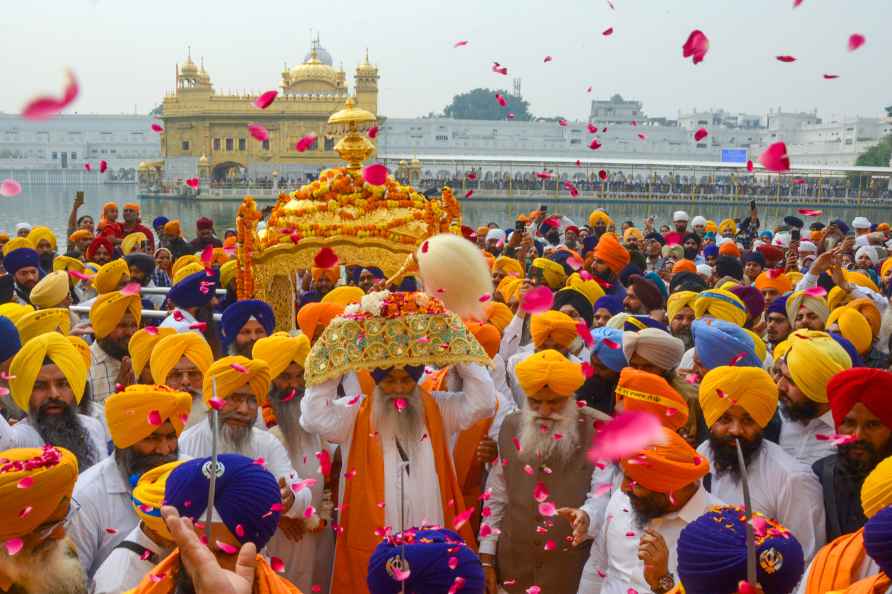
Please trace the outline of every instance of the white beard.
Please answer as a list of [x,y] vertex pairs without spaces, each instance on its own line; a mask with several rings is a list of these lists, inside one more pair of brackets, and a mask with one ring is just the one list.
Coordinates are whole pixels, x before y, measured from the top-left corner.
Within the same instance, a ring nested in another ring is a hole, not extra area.
[[[403,396],[397,395],[384,395],[377,386],[373,394],[372,411],[372,424],[373,430],[378,432],[383,439],[394,437],[410,455],[422,438],[426,431],[425,417],[420,392],[417,386],[411,394]],[[404,398],[407,406],[401,411],[397,410],[394,401],[400,397]]]
[[[532,464],[538,463],[551,464],[566,462],[578,452],[579,440],[578,416],[576,410],[576,401],[570,397],[562,410],[556,413],[552,413],[548,419],[542,418],[525,403],[521,412],[522,416],[520,432],[518,436],[521,446],[521,450],[518,456],[522,461]],[[561,439],[554,439],[557,434],[561,435]]]
[[254,457],[251,446],[252,444],[252,432],[253,426],[234,426],[224,423],[221,419],[219,436],[220,446],[219,452],[240,454],[249,457]]
[[77,557],[73,544],[66,538],[59,540],[48,540],[38,546],[37,550],[28,551],[22,550],[14,557],[10,557],[4,548],[0,548],[0,572],[11,579],[13,586],[28,594],[87,594],[86,586],[87,578]]

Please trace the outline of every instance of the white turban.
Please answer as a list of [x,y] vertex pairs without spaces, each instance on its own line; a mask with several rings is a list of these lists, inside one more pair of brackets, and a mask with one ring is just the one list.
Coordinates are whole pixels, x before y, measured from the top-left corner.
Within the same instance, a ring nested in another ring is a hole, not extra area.
[[26,222],[20,222],[15,225],[15,229],[17,234],[19,231],[26,230],[30,232],[32,228],[32,225]]
[[712,267],[706,264],[700,264],[696,266],[697,273],[700,275],[708,278],[713,275],[713,271]]
[[867,255],[871,261],[873,265],[877,265],[879,262],[879,256],[878,252],[876,248],[872,246],[862,246],[856,251],[855,256],[855,260],[857,260],[863,255]]
[[804,240],[799,243],[798,252],[801,253],[806,253],[817,254],[817,246],[811,241]]
[[689,215],[684,211],[679,210],[674,212],[672,217],[673,222],[680,221],[685,221],[685,222],[689,221]]
[[866,217],[862,216],[858,216],[853,219],[852,224],[853,229],[870,229],[872,223]]
[[632,354],[636,354],[663,369],[670,370],[676,368],[684,355],[685,347],[682,340],[672,336],[668,332],[655,328],[646,328],[638,332],[624,332],[623,339],[623,349],[627,361],[631,361]]
[[790,244],[791,240],[791,236],[789,232],[779,232],[774,235],[772,243],[775,246],[779,247],[788,248]]
[[493,228],[488,231],[486,235],[486,241],[493,239],[497,240],[498,242],[503,243],[506,239],[506,235],[505,231],[499,228]]
[[704,226],[705,226],[707,221],[704,216],[697,215],[692,219],[691,223],[693,227]]

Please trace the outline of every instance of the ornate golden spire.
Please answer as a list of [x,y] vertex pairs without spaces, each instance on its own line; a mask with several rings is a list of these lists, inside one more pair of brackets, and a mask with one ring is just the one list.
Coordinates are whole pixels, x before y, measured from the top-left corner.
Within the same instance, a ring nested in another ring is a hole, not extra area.
[[348,169],[359,169],[363,161],[368,159],[375,153],[375,147],[368,139],[365,133],[373,126],[377,124],[377,120],[374,114],[355,106],[354,98],[348,98],[345,103],[345,108],[333,114],[328,121],[328,134],[332,136],[343,136],[334,148],[342,160],[348,163]]

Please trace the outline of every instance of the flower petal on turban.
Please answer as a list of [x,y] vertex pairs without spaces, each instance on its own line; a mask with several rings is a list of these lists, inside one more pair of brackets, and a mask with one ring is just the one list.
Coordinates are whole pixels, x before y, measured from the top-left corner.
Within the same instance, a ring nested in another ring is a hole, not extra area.
[[794,384],[811,400],[820,403],[828,403],[827,386],[831,378],[838,373],[852,367],[851,359],[844,349],[827,333],[807,330],[797,330],[788,336],[789,348],[785,356],[785,361]]
[[615,391],[617,402],[622,400],[624,404],[623,411],[637,411],[650,413],[657,417],[662,425],[671,429],[676,430],[686,424],[689,414],[689,407],[684,397],[669,385],[665,378],[652,373],[641,371],[627,366],[622,371]]
[[822,323],[826,321],[829,315],[829,308],[826,300],[821,297],[810,295],[804,291],[796,291],[789,296],[786,303],[786,308],[787,316],[791,323],[794,324],[797,316],[802,306],[816,314],[821,319]]
[[537,348],[542,346],[549,339],[563,347],[569,347],[577,337],[577,322],[568,315],[558,311],[550,310],[532,316],[530,324],[530,331],[533,342]]
[[709,464],[705,457],[701,457],[679,434],[673,430],[663,427],[663,443],[653,445],[628,458],[622,460],[620,464],[625,475],[649,490],[666,494],[673,493],[709,474]]
[[297,363],[302,369],[310,349],[310,343],[306,335],[291,336],[285,332],[276,332],[270,336],[257,340],[253,346],[252,359],[265,361],[268,365],[270,377],[274,379],[283,373],[292,362]]
[[124,391],[112,394],[105,400],[105,412],[108,430],[116,447],[120,449],[127,448],[151,435],[163,422],[170,421],[179,436],[182,432],[192,407],[192,398],[189,393],[177,391],[163,385],[151,385],[135,384],[126,387]]
[[228,356],[220,359],[211,365],[205,375],[203,383],[203,390],[204,400],[206,404],[214,397],[214,382],[216,382],[216,398],[224,399],[242,387],[247,385],[256,398],[258,403],[262,405],[266,403],[271,379],[269,366],[265,361],[248,359],[242,356]]
[[10,378],[9,383],[13,400],[21,410],[29,411],[31,394],[34,383],[43,365],[44,360],[48,358],[59,368],[67,380],[78,404],[84,393],[88,369],[84,364],[84,359],[72,343],[64,336],[58,333],[50,332],[38,336],[25,343],[13,359],[9,372]]
[[[579,364],[574,363],[555,350],[548,349],[534,354],[517,364],[515,371],[522,389],[527,396],[539,399],[553,399],[557,397],[570,397],[583,384],[585,379]],[[546,389],[554,394],[554,396],[541,392]]]
[[845,417],[856,403],[861,403],[872,413],[878,417],[888,427],[892,429],[892,372],[885,370],[863,367],[859,367],[842,371],[832,377],[827,386],[827,392],[831,409],[837,428],[841,425]]
[[99,295],[94,302],[90,311],[90,321],[97,339],[102,339],[110,334],[122,320],[125,314],[129,311],[132,315],[136,324],[140,324],[142,308],[140,294],[125,294],[119,291],[115,291]]
[[213,362],[213,353],[205,338],[196,332],[183,332],[166,336],[156,343],[151,353],[149,363],[153,381],[159,384],[166,384],[169,374],[184,356],[194,364],[204,376]]
[[141,329],[134,333],[128,344],[128,351],[130,355],[132,367],[137,380],[148,362],[154,346],[163,338],[170,335],[177,334],[176,329],[167,327],[151,327]]
[[712,369],[703,377],[699,389],[699,401],[708,427],[710,427],[732,406],[738,405],[745,409],[757,424],[763,428],[768,424],[776,412],[779,396],[777,387],[769,374],[759,367],[742,367],[725,365]]

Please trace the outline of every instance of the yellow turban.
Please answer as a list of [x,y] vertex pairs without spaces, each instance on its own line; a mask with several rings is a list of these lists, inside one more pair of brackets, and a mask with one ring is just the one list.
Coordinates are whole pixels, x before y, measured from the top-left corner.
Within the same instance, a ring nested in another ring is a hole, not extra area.
[[[0,451],[0,457],[5,461],[0,476],[0,541],[4,542],[13,538],[23,537],[33,533],[40,526],[45,523],[66,500],[70,500],[78,474],[78,459],[67,449],[49,446],[42,448],[19,448]],[[27,478],[32,481],[28,488],[21,488],[18,483]]]
[[873,337],[876,338],[880,333],[882,321],[882,315],[873,300],[869,298],[859,298],[851,301],[847,304],[847,307],[855,309],[864,316],[870,326]]
[[297,322],[301,332],[305,335],[312,341],[317,332],[321,332],[335,318],[341,315],[345,309],[343,305],[332,303],[307,303],[300,308],[297,315]]
[[224,399],[243,386],[248,385],[260,406],[266,404],[271,380],[269,364],[261,360],[252,360],[242,356],[227,356],[213,363],[205,375],[203,383],[203,391],[205,403],[209,402],[214,396],[214,380],[216,380],[216,394],[219,399]]
[[10,379],[9,384],[13,400],[22,411],[30,411],[30,398],[34,383],[43,365],[44,360],[48,358],[60,369],[67,380],[78,404],[84,392],[88,370],[81,355],[72,343],[65,337],[58,333],[50,332],[38,336],[25,343],[13,359],[9,371]]
[[596,282],[592,280],[583,280],[579,273],[574,272],[567,278],[566,286],[575,289],[580,292],[583,293],[592,306],[601,298],[605,296],[603,288]]
[[194,254],[188,254],[180,257],[175,260],[172,266],[171,271],[172,275],[176,275],[179,270],[183,267],[194,263],[201,264],[200,259]]
[[737,225],[733,219],[725,219],[718,224],[718,230],[721,235],[728,233],[735,235],[737,234]]
[[322,303],[333,303],[345,306],[354,303],[358,303],[366,293],[361,288],[354,286],[340,286],[329,291],[321,300]]
[[501,295],[503,300],[507,303],[514,301],[517,297],[523,281],[518,278],[507,276],[500,281],[496,291]]
[[68,236],[68,240],[70,244],[75,243],[80,240],[90,239],[91,242],[94,238],[94,236],[92,232],[86,229],[80,229],[75,231]]
[[783,274],[790,280],[791,284],[795,287],[798,283],[804,276],[801,272],[795,271],[789,271]]
[[62,255],[63,256],[56,256],[53,261],[53,271],[64,271],[66,272],[71,271],[84,272],[84,262],[76,258]]
[[640,229],[633,227],[628,227],[623,233],[623,241],[628,243],[630,239],[634,238],[639,241],[643,241],[643,235]]
[[296,363],[303,368],[305,360],[310,350],[309,338],[303,334],[291,337],[287,332],[277,332],[270,336],[257,340],[253,346],[252,357],[264,361],[268,364],[270,377],[274,379],[283,373],[292,362]]
[[829,308],[827,302],[821,297],[811,295],[803,291],[796,291],[789,296],[785,305],[787,316],[791,324],[795,324],[796,318],[802,306],[814,313],[821,319],[822,323],[825,322],[829,315]]
[[841,287],[833,286],[827,295],[826,301],[828,306],[831,311],[847,303],[850,299],[849,293],[844,290]]
[[782,294],[790,291],[794,288],[791,281],[787,276],[780,272],[775,270],[765,270],[758,275],[754,283],[755,287],[761,291],[767,289],[773,289]]
[[546,283],[552,290],[556,290],[562,287],[566,279],[566,274],[563,266],[556,262],[545,258],[535,258],[530,267],[542,270],[542,276]]
[[45,226],[38,226],[32,228],[27,237],[27,238],[33,245],[36,249],[41,241],[45,240],[50,244],[53,251],[57,251],[57,240],[52,230]]
[[10,252],[22,248],[27,248],[34,249],[35,247],[33,243],[27,237],[15,237],[2,246],[2,253],[4,257]]
[[121,243],[121,250],[124,255],[130,254],[137,245],[147,241],[147,238],[145,234],[141,232],[134,232],[136,233],[131,233],[124,237]]
[[88,344],[79,336],[68,336],[66,337],[75,348],[82,358],[86,367],[89,369],[92,364],[92,353]]
[[93,284],[99,295],[118,290],[122,279],[126,274],[129,278],[129,267],[126,261],[120,258],[111,261],[101,266],[93,279]]
[[779,396],[777,387],[769,374],[764,369],[753,367],[721,366],[712,369],[703,377],[699,389],[699,401],[708,427],[712,426],[728,409],[735,405],[739,405],[746,410],[762,429],[770,422],[776,411]]
[[883,263],[880,268],[880,277],[883,281],[887,275],[892,271],[892,257],[888,257]]
[[69,276],[67,272],[60,270],[49,273],[34,286],[28,298],[34,306],[44,309],[55,307],[61,304],[69,294],[70,285],[69,282]]
[[514,258],[506,256],[501,256],[495,259],[493,270],[503,272],[504,274],[518,278],[524,278],[524,271],[520,262]]
[[15,324],[22,344],[39,335],[49,332],[58,332],[66,336],[70,331],[71,318],[68,309],[64,308],[51,308],[53,309],[36,310],[25,315]]
[[686,307],[691,307],[693,310],[693,305],[699,296],[698,292],[690,291],[680,291],[670,295],[667,301],[667,321],[671,322],[680,311]]
[[116,447],[122,449],[129,447],[153,434],[162,423],[170,421],[179,437],[182,432],[192,407],[192,398],[190,394],[172,389],[164,385],[152,385],[134,384],[126,387],[123,391],[112,394],[105,401],[105,413],[108,430]]
[[226,288],[235,278],[238,268],[238,264],[237,260],[229,260],[220,267],[220,284],[221,288]]
[[846,279],[848,281],[859,286],[867,288],[878,293],[882,291],[879,288],[868,275],[857,271],[844,270],[843,272]]
[[174,272],[172,280],[172,285],[178,285],[184,278],[205,270],[204,266],[197,262],[191,262],[182,266]]
[[577,322],[565,313],[553,310],[532,315],[530,327],[531,336],[535,346],[539,348],[549,339],[565,348],[570,346],[578,335]]
[[887,457],[872,470],[865,479],[861,489],[861,503],[864,514],[867,518],[871,518],[880,510],[892,504],[892,457]]
[[165,501],[166,482],[173,470],[185,462],[178,460],[155,467],[145,472],[139,477],[138,481],[131,494],[131,504],[138,518],[154,532],[169,540],[174,540],[160,514],[160,510]]
[[8,318],[14,325],[18,325],[18,322],[27,314],[35,311],[33,307],[29,305],[11,302],[0,305],[0,316]]
[[598,225],[598,224],[602,224],[608,227],[614,224],[612,220],[607,213],[601,210],[595,210],[589,215],[588,222],[589,226],[594,227]]
[[789,349],[784,357],[792,379],[798,388],[810,399],[819,403],[828,403],[827,384],[832,377],[841,371],[851,368],[852,362],[845,350],[828,333],[808,330],[797,330],[788,337]]
[[493,325],[501,334],[513,318],[514,314],[508,306],[503,303],[493,301],[489,301],[484,305],[485,321]]
[[168,236],[175,237],[181,236],[181,224],[179,220],[171,220],[164,225],[163,229],[163,233]]
[[696,318],[711,317],[730,322],[742,327],[747,320],[747,309],[742,300],[736,295],[725,289],[712,289],[700,293],[693,306]]
[[742,329],[753,339],[754,345],[754,350],[757,357],[761,362],[765,361],[767,354],[767,347],[763,339],[758,335],[754,332],[746,328]]
[[841,335],[852,343],[859,354],[864,355],[868,353],[871,349],[873,341],[873,335],[870,325],[864,316],[858,310],[848,306],[844,306],[836,309],[831,312],[826,322],[825,328],[829,329],[834,324],[838,325],[839,331]]
[[706,232],[710,232],[717,233],[718,231],[718,226],[715,221],[711,220],[707,220],[703,230]]
[[128,344],[128,351],[130,355],[132,367],[137,380],[148,362],[154,347],[160,340],[167,336],[178,333],[175,328],[150,326],[139,330],[133,334]]
[[166,384],[168,376],[177,364],[184,356],[196,366],[204,376],[213,362],[213,353],[205,338],[196,332],[183,332],[164,337],[155,344],[151,352],[149,364],[153,381],[159,384]]
[[133,316],[135,322],[138,326],[141,320],[141,302],[139,294],[128,295],[118,291],[99,295],[93,303],[89,316],[96,338],[101,339],[109,335],[122,320],[128,310]]
[[[567,397],[572,396],[585,380],[584,376],[579,365],[572,362],[555,350],[548,349],[534,354],[526,358],[517,365],[515,370],[522,389],[526,395],[533,398],[550,400],[559,397]],[[550,390],[554,395],[541,393],[546,389]]]

